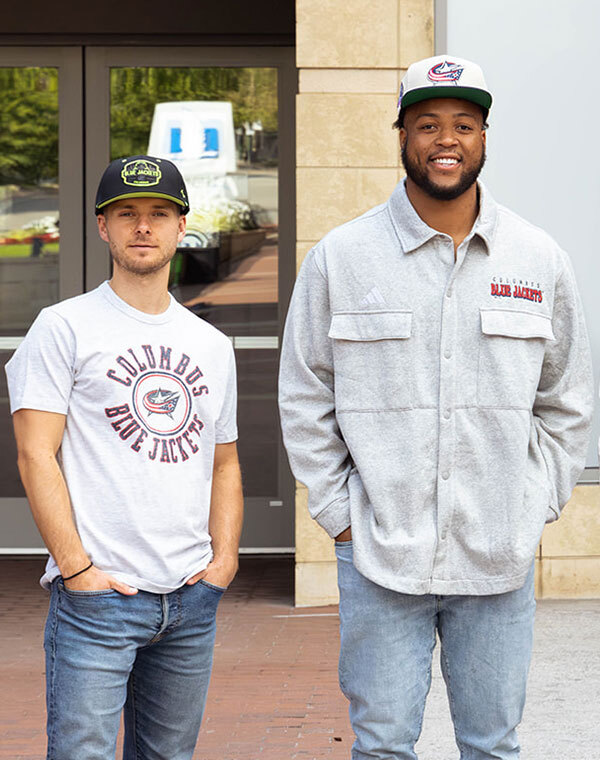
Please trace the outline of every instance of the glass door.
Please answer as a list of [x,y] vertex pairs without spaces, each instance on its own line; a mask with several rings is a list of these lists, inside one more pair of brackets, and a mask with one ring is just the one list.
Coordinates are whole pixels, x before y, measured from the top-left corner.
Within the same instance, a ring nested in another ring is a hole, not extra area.
[[93,216],[93,201],[99,176],[109,160],[128,155],[149,154],[176,162],[186,181],[191,204],[187,234],[172,263],[170,283],[171,294],[197,316],[208,321],[229,336],[235,348],[238,368],[240,452],[246,498],[246,514],[242,545],[246,551],[281,551],[293,547],[294,514],[293,483],[282,451],[276,402],[279,336],[293,278],[295,260],[293,111],[296,88],[293,51],[279,48],[234,49],[90,48],[86,53],[87,195],[86,283],[89,290],[109,275],[109,258],[104,244],[97,238]]
[[[80,48],[40,48],[0,48],[0,215],[0,360],[3,366],[9,359],[42,307],[81,292],[83,287],[82,146],[82,53]],[[32,519],[18,474],[5,374],[2,370],[0,379],[0,553],[12,554],[43,552],[43,544]]]

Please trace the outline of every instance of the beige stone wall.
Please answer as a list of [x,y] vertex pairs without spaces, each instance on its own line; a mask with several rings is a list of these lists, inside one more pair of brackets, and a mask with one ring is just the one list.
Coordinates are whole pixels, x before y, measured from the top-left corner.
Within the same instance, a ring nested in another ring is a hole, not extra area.
[[592,485],[583,485],[575,488],[571,499],[564,509],[559,521],[546,526],[540,543],[537,598],[600,598],[600,486]]
[[[433,0],[297,0],[297,64],[299,71],[299,93],[297,99],[297,267],[313,244],[331,229],[385,200],[403,174],[401,169],[397,133],[391,129],[400,79],[409,63],[433,54]],[[538,598],[600,596],[600,486],[578,486],[560,522],[546,527],[537,555],[536,589]],[[299,607],[337,603],[336,568],[332,542],[308,515],[306,489],[298,484],[296,495],[296,603]]]

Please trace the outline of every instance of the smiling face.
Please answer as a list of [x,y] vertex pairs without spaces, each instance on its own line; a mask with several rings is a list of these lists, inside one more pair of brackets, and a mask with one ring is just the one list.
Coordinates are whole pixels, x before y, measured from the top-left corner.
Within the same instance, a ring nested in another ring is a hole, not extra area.
[[486,138],[482,111],[479,106],[466,100],[450,98],[434,98],[409,106],[404,117],[404,125],[400,130],[402,160],[408,179],[435,200],[453,200],[467,191],[475,182],[485,162],[485,148]]
[[186,225],[186,217],[180,214],[176,203],[158,198],[130,198],[111,203],[102,214],[98,215],[98,230],[101,238],[108,244],[115,267],[136,275],[150,275],[162,269],[169,264],[176,251],[177,245],[184,237]]

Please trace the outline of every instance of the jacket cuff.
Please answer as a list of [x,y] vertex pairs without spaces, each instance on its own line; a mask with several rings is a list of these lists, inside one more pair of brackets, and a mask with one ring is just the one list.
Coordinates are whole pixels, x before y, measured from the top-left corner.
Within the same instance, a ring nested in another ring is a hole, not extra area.
[[560,517],[561,511],[560,509],[552,505],[549,505],[547,510],[545,523],[548,524],[556,521]]
[[345,496],[338,499],[326,506],[315,518],[316,522],[327,532],[330,537],[334,538],[351,526],[349,497]]

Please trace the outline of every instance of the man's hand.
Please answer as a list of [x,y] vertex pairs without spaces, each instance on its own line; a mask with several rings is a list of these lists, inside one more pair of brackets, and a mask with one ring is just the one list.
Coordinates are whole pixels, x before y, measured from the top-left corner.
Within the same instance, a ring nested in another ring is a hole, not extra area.
[[352,539],[352,535],[351,526],[350,526],[337,536],[335,537],[335,541],[338,542],[342,542],[351,541]]
[[224,588],[228,587],[238,571],[238,557],[234,556],[226,558],[214,558],[212,562],[208,565],[206,569],[198,573],[187,581],[187,585],[193,585],[202,579],[214,585]]
[[133,595],[137,594],[138,590],[123,583],[117,580],[104,571],[92,566],[89,570],[63,583],[68,590],[79,591],[95,591],[113,589],[124,595]]

